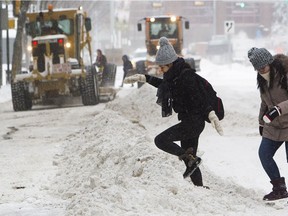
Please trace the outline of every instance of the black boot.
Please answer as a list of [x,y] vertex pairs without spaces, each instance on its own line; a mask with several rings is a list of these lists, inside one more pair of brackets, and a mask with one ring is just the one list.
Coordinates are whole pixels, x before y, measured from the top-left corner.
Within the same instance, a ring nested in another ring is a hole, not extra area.
[[192,183],[196,186],[203,186],[202,174],[199,168],[197,168],[190,176]]
[[269,201],[281,199],[286,198],[288,197],[287,188],[286,189],[285,179],[286,178],[282,177],[271,181],[269,182],[273,185],[272,192],[264,196],[263,200]]
[[190,175],[191,180],[194,185],[198,187],[202,187],[206,189],[211,189],[207,186],[205,186],[203,185],[202,174],[199,167],[193,172],[194,173]]
[[183,177],[185,178],[191,175],[199,166],[201,162],[201,158],[196,156],[193,156],[193,150],[192,148],[188,148],[184,154],[180,156],[179,157],[180,160],[183,160],[186,166],[186,169],[184,173],[183,172]]

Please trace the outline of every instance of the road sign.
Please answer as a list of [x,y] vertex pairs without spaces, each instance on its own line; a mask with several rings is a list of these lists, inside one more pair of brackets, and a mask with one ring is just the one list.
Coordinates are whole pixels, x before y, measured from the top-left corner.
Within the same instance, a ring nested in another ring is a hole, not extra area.
[[232,20],[228,21],[224,21],[224,30],[225,34],[234,34],[235,32],[235,22]]
[[15,18],[9,18],[8,21],[8,28],[11,29],[15,29]]

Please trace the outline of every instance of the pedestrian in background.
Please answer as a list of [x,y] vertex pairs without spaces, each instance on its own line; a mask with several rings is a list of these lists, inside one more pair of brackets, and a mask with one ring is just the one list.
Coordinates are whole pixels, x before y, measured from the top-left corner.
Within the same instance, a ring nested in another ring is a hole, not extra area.
[[[133,69],[133,66],[127,55],[123,55],[122,57],[123,65],[123,78],[121,87],[123,87],[123,83],[125,78],[127,75],[129,71],[129,70]],[[134,85],[132,82],[131,86],[133,87]]]
[[95,61],[95,65],[99,68],[99,72],[103,73],[105,70],[105,69],[107,62],[106,56],[102,53],[102,50],[98,49],[97,50],[97,56]]
[[277,164],[273,158],[275,154],[285,141],[287,161],[288,163],[288,91],[287,84],[288,62],[288,57],[282,54],[278,54],[273,57],[270,52],[264,48],[259,48],[253,47],[248,52],[248,57],[254,68],[257,72],[257,80],[260,93],[261,102],[259,114],[259,130],[262,140],[259,149],[259,156],[263,167],[270,179],[270,183],[273,185],[272,192],[264,196],[263,200],[276,200],[288,197],[285,181],[285,177],[281,177]]

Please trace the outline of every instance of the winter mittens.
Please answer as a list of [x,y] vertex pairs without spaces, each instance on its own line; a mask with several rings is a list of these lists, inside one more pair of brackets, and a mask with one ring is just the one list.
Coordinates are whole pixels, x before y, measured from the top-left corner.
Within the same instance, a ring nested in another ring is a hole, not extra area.
[[223,131],[222,127],[218,118],[215,113],[215,111],[211,111],[208,116],[209,119],[212,125],[221,136],[224,134]]
[[263,117],[263,119],[265,123],[269,123],[275,119],[276,117],[281,116],[281,111],[279,107],[277,106],[275,106],[266,113],[265,114]]
[[136,74],[125,78],[124,81],[125,84],[131,84],[136,82],[140,82],[144,83],[146,82],[146,78],[145,75],[141,74]]

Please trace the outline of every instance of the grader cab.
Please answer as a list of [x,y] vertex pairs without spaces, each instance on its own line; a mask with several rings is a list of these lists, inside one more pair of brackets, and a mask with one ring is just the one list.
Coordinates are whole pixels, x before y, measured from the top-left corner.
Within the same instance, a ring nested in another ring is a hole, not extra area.
[[[27,36],[31,39],[31,59],[30,72],[23,74],[15,74],[12,78],[12,82],[11,86],[13,107],[15,111],[31,110],[33,104],[40,103],[44,104],[48,101],[58,100],[65,97],[81,96],[83,105],[96,105],[103,99],[114,99],[116,92],[112,86],[103,85],[99,79],[97,71],[95,67],[92,63],[91,46],[91,38],[89,33],[91,29],[91,20],[83,10],[82,8],[60,9],[54,9],[50,6],[48,9],[40,12],[27,13],[27,20],[25,28]],[[115,77],[116,65],[111,64],[108,66],[112,71],[111,72]]]

